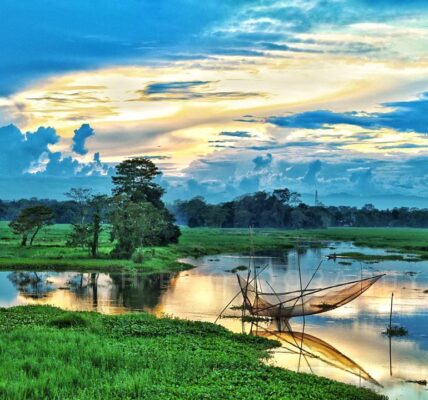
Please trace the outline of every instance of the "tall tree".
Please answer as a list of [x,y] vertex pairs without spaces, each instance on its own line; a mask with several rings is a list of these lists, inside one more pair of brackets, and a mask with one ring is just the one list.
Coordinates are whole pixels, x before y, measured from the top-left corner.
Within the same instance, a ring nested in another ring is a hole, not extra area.
[[145,201],[152,203],[156,207],[164,207],[161,198],[165,190],[153,181],[160,173],[157,167],[150,159],[143,157],[136,157],[124,161],[116,166],[116,175],[111,178],[114,186],[113,195],[119,195],[124,194],[128,196],[130,200],[134,202]]
[[159,170],[152,161],[144,157],[139,157],[126,160],[116,166],[116,176],[112,177],[114,187],[113,191],[114,199],[110,218],[112,225],[112,240],[117,241],[112,254],[117,258],[129,258],[137,248],[146,245],[162,245],[177,241],[180,233],[179,227],[174,224],[175,219],[166,208],[161,199],[164,191],[154,180],[159,174]]
[[79,223],[84,224],[86,216],[88,212],[88,208],[87,205],[92,193],[92,189],[82,188],[71,188],[70,191],[65,193],[65,196],[76,203],[79,207],[80,219]]
[[101,233],[103,229],[102,226],[102,222],[110,201],[107,195],[95,195],[90,198],[89,203],[90,208],[92,211],[92,219],[90,227],[90,249],[92,257],[97,257],[98,255],[99,242]]
[[17,218],[10,222],[9,226],[15,234],[21,235],[21,246],[26,246],[29,236],[31,246],[36,236],[44,226],[53,224],[54,218],[54,214],[51,208],[43,205],[38,205],[23,209],[20,213]]
[[92,257],[97,257],[98,255],[99,241],[102,230],[102,223],[106,215],[109,202],[108,196],[104,195],[90,195],[85,198],[84,203],[82,200],[82,206],[85,210],[85,215],[84,222],[79,221],[79,222],[73,224],[73,229],[67,242],[68,246],[78,246],[88,249]]

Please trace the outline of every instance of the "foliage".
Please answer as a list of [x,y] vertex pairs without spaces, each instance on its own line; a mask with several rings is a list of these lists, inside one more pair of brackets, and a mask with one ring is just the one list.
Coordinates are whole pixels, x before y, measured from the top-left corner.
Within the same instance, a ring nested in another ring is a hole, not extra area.
[[137,248],[144,246],[165,245],[169,243],[176,243],[180,234],[179,228],[174,224],[175,220],[161,200],[164,190],[153,181],[159,172],[155,164],[147,158],[139,157],[124,161],[116,166],[117,175],[112,178],[114,186],[113,208],[110,214],[110,220],[112,225],[111,238],[116,243],[112,255],[116,258],[129,259]]
[[[234,334],[221,327],[212,324],[177,320],[166,318],[158,319],[145,313],[119,316],[105,316],[93,313],[71,313],[48,307],[18,307],[0,310],[0,345],[3,353],[0,359],[0,397],[6,399],[124,399],[139,398],[162,399],[278,399],[373,400],[384,398],[370,391],[312,375],[301,374],[265,365],[260,360],[268,355],[265,350],[277,344],[258,337]],[[80,324],[57,327],[52,321],[71,320],[73,315],[76,320],[85,320],[87,324]]]
[[88,249],[92,257],[97,257],[98,253],[99,241],[102,230],[102,223],[107,213],[110,200],[106,195],[92,195],[88,190],[80,188],[73,188],[67,195],[75,199],[79,202],[80,214],[80,220],[72,224],[73,229],[67,242],[67,246],[86,248]]
[[86,327],[90,324],[87,318],[82,314],[76,313],[66,312],[57,317],[52,318],[49,322],[49,326],[60,328],[69,328]]
[[202,197],[196,197],[187,201],[176,201],[171,208],[179,221],[191,227],[208,227],[239,228],[251,226],[262,228],[309,229],[332,227],[428,227],[428,209],[397,208],[390,210],[379,210],[369,204],[361,208],[340,206],[324,206],[320,204],[313,207],[300,202],[300,195],[286,188],[275,190],[271,193],[261,192],[242,196],[232,201],[219,204],[207,204]]
[[385,334],[390,337],[398,336],[399,337],[407,336],[408,335],[408,331],[405,327],[394,325],[390,327],[388,326],[385,332],[382,332]]
[[64,195],[70,199],[78,205],[79,213],[79,217],[80,217],[78,222],[83,225],[85,221],[85,217],[87,216],[88,212],[88,203],[91,197],[92,193],[91,189],[85,188],[71,188],[69,192]]
[[143,263],[145,257],[143,248],[137,248],[132,255],[131,259],[135,264],[139,264]]
[[[59,269],[88,270],[103,270],[120,267],[137,268],[136,264],[129,260],[111,259],[110,254],[114,246],[109,239],[110,226],[105,226],[100,237],[99,255],[96,259],[89,258],[86,249],[66,247],[66,241],[72,229],[72,225],[58,224],[41,231],[38,237],[38,245],[31,248],[22,248],[5,221],[0,223],[0,265],[10,269],[43,270]],[[313,246],[328,245],[328,241],[348,241],[360,246],[376,247],[390,249],[405,253],[413,253],[423,258],[428,258],[427,241],[428,229],[330,228],[317,230],[297,230],[255,229],[253,237],[255,251],[293,248],[298,243],[312,241]],[[224,253],[245,252],[249,250],[249,233],[247,229],[182,228],[179,243],[160,247],[154,246],[146,247],[145,253],[150,255],[138,267],[148,272],[159,271],[176,271],[190,266],[177,261],[183,258]],[[390,259],[403,259],[403,254],[374,255],[364,256],[373,260]],[[355,253],[346,255],[349,258],[362,258],[364,254]]]
[[116,166],[116,175],[111,178],[114,186],[113,195],[118,196],[125,194],[129,197],[130,201],[135,202],[148,202],[158,207],[162,206],[161,198],[164,192],[164,190],[153,181],[160,173],[157,167],[150,159],[143,157],[137,157],[125,160]]
[[130,258],[136,249],[143,246],[150,246],[163,245],[177,241],[179,231],[177,227],[171,223],[167,210],[154,207],[151,203],[145,202],[136,203],[129,201],[125,196],[115,196],[113,203],[113,207],[110,216],[110,220],[112,224],[111,236],[111,240],[115,242],[115,247],[112,253],[115,258]]
[[42,205],[35,206],[23,209],[16,219],[12,221],[9,225],[13,233],[21,235],[22,239],[21,242],[21,246],[26,246],[29,235],[30,237],[30,245],[32,245],[36,236],[43,227],[49,225],[53,224],[54,217],[51,208]]

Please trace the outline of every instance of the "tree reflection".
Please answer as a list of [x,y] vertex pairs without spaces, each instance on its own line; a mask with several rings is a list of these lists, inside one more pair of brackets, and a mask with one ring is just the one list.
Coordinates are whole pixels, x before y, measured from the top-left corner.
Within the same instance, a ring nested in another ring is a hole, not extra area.
[[44,273],[39,274],[36,272],[20,272],[16,271],[18,272],[13,272],[8,275],[8,278],[12,283],[16,287],[20,294],[27,298],[32,298],[37,299],[45,297],[48,293],[56,290],[52,283],[48,279],[49,275]]

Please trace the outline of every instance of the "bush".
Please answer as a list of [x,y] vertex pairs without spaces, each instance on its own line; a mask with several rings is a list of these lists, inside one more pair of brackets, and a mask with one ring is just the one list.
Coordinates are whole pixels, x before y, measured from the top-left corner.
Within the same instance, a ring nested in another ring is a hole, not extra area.
[[399,326],[394,326],[390,327],[387,327],[386,331],[384,332],[383,333],[391,337],[394,336],[400,336],[398,337],[406,336],[408,335],[408,331],[405,327]]
[[70,328],[83,327],[87,327],[89,324],[88,320],[81,315],[80,314],[72,313],[65,313],[65,314],[51,320],[49,324],[50,325],[57,328]]
[[141,264],[144,260],[144,253],[143,248],[137,248],[132,255],[131,260],[136,264]]

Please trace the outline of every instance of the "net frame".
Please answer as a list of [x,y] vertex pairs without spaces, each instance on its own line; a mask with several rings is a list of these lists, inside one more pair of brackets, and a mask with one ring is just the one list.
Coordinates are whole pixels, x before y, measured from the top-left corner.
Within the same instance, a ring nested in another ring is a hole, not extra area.
[[[261,292],[247,280],[237,273],[238,282],[244,301],[245,308],[253,315],[260,317],[283,318],[288,319],[294,317],[318,314],[337,308],[346,304],[358,297],[367,290],[385,274],[378,275],[371,277],[339,284],[322,288],[306,289],[300,291],[296,291],[277,293]],[[277,302],[271,301],[274,296]]]

